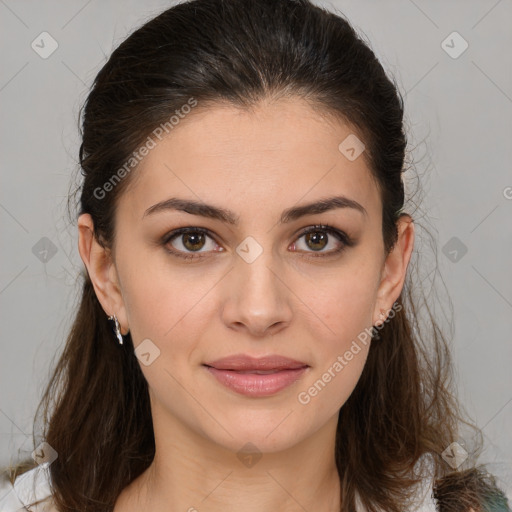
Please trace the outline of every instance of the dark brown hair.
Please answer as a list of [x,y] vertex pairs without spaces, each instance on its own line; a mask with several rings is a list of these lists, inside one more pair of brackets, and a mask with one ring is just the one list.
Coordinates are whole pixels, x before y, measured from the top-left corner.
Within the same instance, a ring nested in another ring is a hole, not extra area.
[[[224,102],[249,110],[266,98],[300,97],[320,112],[348,123],[367,147],[363,155],[382,196],[382,232],[386,253],[393,248],[397,238],[397,219],[405,212],[404,173],[408,168],[404,124],[404,103],[396,84],[387,75],[368,44],[341,14],[333,14],[305,0],[194,0],[173,6],[132,33],[114,52],[98,74],[83,109],[80,163],[83,180],[80,192],[79,213],[90,213],[94,222],[96,239],[109,249],[114,242],[116,202],[136,175],[136,166],[105,193],[105,184],[121,169],[148,137],[193,98],[199,109]],[[336,459],[341,485],[343,510],[354,512],[357,496],[367,510],[404,511],[411,503],[419,482],[431,476],[435,481],[435,497],[440,511],[487,510],[487,496],[501,497],[503,510],[509,510],[503,494],[475,462],[481,441],[478,435],[465,444],[470,458],[455,472],[440,455],[453,441],[463,442],[458,428],[466,423],[454,395],[448,335],[444,334],[419,281],[414,283],[412,264],[398,302],[403,307],[380,331],[380,342],[371,344],[367,362],[357,386],[340,411],[336,442]],[[42,400],[44,439],[60,454],[50,467],[55,499],[59,511],[110,511],[121,491],[151,464],[155,449],[148,389],[128,334],[121,349],[115,342],[112,327],[95,294],[90,278],[84,271],[82,295],[68,340]]]

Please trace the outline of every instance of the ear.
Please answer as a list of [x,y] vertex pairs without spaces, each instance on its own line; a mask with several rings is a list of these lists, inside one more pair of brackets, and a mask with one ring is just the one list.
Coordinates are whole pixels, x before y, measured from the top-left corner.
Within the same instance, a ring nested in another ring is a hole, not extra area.
[[[80,255],[86,267],[95,291],[97,297],[107,316],[116,315],[120,324],[121,333],[124,335],[129,332],[126,311],[119,284],[119,280],[116,268],[112,258],[111,251],[99,244],[94,235],[94,225],[90,214],[81,214],[78,219],[79,240],[78,245]],[[127,327],[123,331],[123,326]]]
[[397,221],[398,237],[395,246],[386,258],[381,275],[381,281],[377,293],[377,299],[373,315],[373,325],[383,322],[387,317],[390,310],[402,291],[407,269],[413,249],[414,243],[414,235],[415,227],[412,218],[406,214],[402,214]]

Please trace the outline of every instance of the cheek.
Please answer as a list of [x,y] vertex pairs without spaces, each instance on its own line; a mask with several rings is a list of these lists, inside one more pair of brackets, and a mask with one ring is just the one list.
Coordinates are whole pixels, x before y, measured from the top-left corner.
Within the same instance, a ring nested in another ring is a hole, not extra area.
[[128,278],[123,283],[126,307],[133,341],[135,345],[148,338],[167,351],[172,351],[174,357],[179,357],[184,346],[189,352],[195,346],[195,340],[204,330],[214,307],[212,300],[213,296],[212,289],[218,281],[218,277],[201,275],[177,269],[171,273],[168,268],[160,268],[157,264],[144,269],[126,268]]
[[361,265],[356,268],[347,266],[329,279],[322,280],[322,286],[318,287],[315,294],[309,293],[306,303],[316,313],[307,324],[315,347],[314,358],[316,365],[309,379],[301,389],[304,393],[302,403],[315,400],[317,404],[322,403],[332,414],[347,400],[357,383],[364,367],[370,346],[373,307],[376,299],[376,285],[378,277],[377,266]]
[[322,327],[323,336],[310,332],[311,338],[314,342],[314,358],[315,364],[309,377],[300,388],[297,398],[298,402],[306,407],[305,411],[313,411],[321,417],[328,417],[335,414],[341,408],[355,388],[363,370],[371,343],[371,308],[373,297],[368,290],[372,288],[368,282],[351,278],[347,279],[325,290],[321,297],[312,298],[320,309],[323,322],[328,328]]
[[376,294],[377,272],[370,268],[357,269],[353,268],[340,270],[338,275],[322,282],[322,286],[313,295],[310,291],[306,296],[308,305],[323,321],[324,329],[330,341],[330,348],[342,348],[345,343],[372,325],[373,308],[376,300]]

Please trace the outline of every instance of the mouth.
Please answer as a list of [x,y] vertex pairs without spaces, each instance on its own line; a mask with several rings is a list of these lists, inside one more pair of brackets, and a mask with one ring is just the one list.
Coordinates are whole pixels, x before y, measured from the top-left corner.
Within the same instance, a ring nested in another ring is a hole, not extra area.
[[290,370],[302,368],[308,366],[305,362],[300,361],[279,355],[271,355],[257,358],[244,354],[236,354],[231,356],[225,357],[211,362],[203,363],[207,366],[221,370],[245,371],[253,373],[257,371],[273,371]]
[[[285,371],[286,369],[263,370],[255,370],[257,369],[249,370],[240,370],[224,369],[224,371],[230,371],[235,372],[239,374],[247,374],[266,375],[278,373],[282,371]],[[223,369],[219,369],[215,368],[215,369],[219,370]],[[214,367],[209,367],[212,368]]]
[[252,397],[264,397],[273,395],[292,385],[303,376],[309,367],[306,363],[276,355],[262,358],[255,358],[242,354],[207,363],[203,365],[216,380],[224,386],[239,394]]

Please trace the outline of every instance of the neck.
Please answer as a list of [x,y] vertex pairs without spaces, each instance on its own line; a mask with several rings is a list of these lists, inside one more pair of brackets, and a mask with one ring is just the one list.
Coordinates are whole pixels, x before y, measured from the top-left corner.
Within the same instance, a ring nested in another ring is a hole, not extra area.
[[114,512],[122,512],[150,510],[154,512],[216,512],[273,510],[281,512],[303,512],[310,509],[319,512],[340,512],[340,485],[334,455],[337,415],[312,436],[285,450],[244,455],[228,449],[191,430],[177,420],[170,422],[167,416],[164,423],[163,415],[154,414],[155,456],[149,468],[121,493]]

